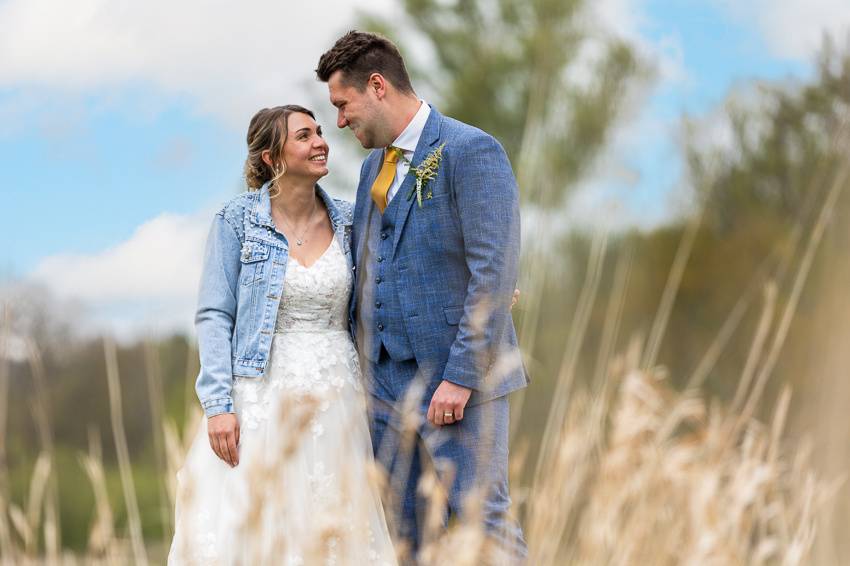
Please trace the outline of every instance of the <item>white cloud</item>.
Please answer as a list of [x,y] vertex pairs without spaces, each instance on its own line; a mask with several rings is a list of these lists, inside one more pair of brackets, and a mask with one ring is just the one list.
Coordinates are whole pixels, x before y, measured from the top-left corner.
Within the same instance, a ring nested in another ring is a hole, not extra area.
[[744,22],[753,22],[764,39],[768,47],[774,55],[791,60],[809,61],[821,45],[824,33],[828,33],[842,43],[850,32],[850,8],[846,0],[752,0],[748,2],[734,2],[730,0],[715,0],[732,14]]
[[87,255],[62,255],[47,257],[36,266],[29,276],[30,280],[42,285],[60,301],[84,304],[92,320],[86,322],[85,326],[92,324],[99,329],[107,329],[122,335],[139,331],[166,332],[174,330],[189,331],[191,327],[206,235],[212,218],[212,213],[201,213],[194,215],[162,214],[140,226],[129,239],[101,252]]
[[297,4],[272,0],[258,0],[243,3],[205,0],[151,0],[136,3],[127,0],[7,0],[0,3],[0,87],[51,89],[72,92],[89,92],[130,85],[152,85],[164,94],[192,98],[200,112],[216,115],[242,128],[252,113],[264,105],[294,102],[310,105],[326,98],[324,87],[314,80],[314,69],[321,53],[352,23],[355,7],[368,7],[374,11],[394,5],[390,0],[329,0]]

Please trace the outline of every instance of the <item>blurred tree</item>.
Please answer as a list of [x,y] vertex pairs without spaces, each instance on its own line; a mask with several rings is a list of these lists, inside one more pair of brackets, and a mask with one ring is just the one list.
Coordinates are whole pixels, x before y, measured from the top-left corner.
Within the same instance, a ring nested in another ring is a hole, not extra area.
[[[768,420],[780,387],[790,382],[795,395],[786,437],[792,440],[804,435],[813,442],[814,461],[826,478],[844,476],[850,463],[850,417],[847,412],[850,327],[850,260],[850,145],[847,138],[850,115],[850,45],[843,51],[827,40],[819,55],[816,75],[804,83],[762,84],[730,97],[726,107],[706,120],[686,119],[688,171],[702,220],[681,282],[658,358],[678,385],[685,388],[701,372],[705,388],[735,412],[744,408],[737,390],[758,391],[756,375],[764,374],[763,393],[754,409]],[[602,342],[607,304],[612,300],[616,257],[633,254],[631,274],[623,308],[617,351],[622,351],[635,330],[645,335],[656,314],[677,247],[684,237],[690,217],[678,222],[651,232],[622,234],[610,242],[605,271],[591,318],[578,375],[588,381],[594,374],[597,349]],[[576,311],[576,299],[592,244],[589,237],[574,234],[560,242],[561,250],[570,260],[547,284],[547,307],[540,318],[541,338],[534,348],[544,374],[557,371],[561,356],[558,347],[568,337],[562,313]],[[850,546],[841,527],[823,526],[816,546],[814,563],[838,563],[850,553]],[[767,283],[776,283],[775,310],[761,345],[756,340]],[[846,486],[831,501],[831,525],[844,525],[850,517],[850,497]],[[825,231],[806,270],[806,248],[820,227]],[[729,127],[722,144],[708,143],[724,121]],[[713,363],[703,363],[712,344],[721,347]],[[564,280],[567,291],[558,295],[556,286]],[[783,323],[788,320],[787,335],[783,335]]]
[[615,124],[630,82],[639,75],[639,65],[633,49],[625,42],[589,25],[589,4],[582,0],[403,0],[407,20],[403,22],[372,16],[363,17],[363,27],[383,33],[399,43],[403,52],[416,53],[424,42],[434,55],[435,64],[416,68],[413,57],[406,58],[417,81],[427,83],[440,99],[442,112],[493,134],[502,143],[515,166],[524,202],[548,211],[563,204],[564,196],[589,170]]
[[[659,359],[670,368],[674,380],[683,386],[740,300],[748,306],[717,363],[708,386],[721,397],[732,397],[751,345],[754,326],[759,317],[764,284],[770,279],[778,283],[778,309],[784,309],[798,273],[804,246],[813,229],[829,192],[837,185],[843,192],[835,203],[777,369],[777,382],[808,380],[807,365],[825,330],[816,320],[815,312],[836,314],[838,306],[824,310],[830,289],[848,280],[847,250],[850,246],[850,189],[846,188],[849,163],[847,126],[850,115],[850,50],[842,52],[827,41],[819,57],[817,75],[807,84],[761,84],[741,97],[731,97],[725,108],[707,121],[685,118],[689,180],[702,220],[678,293]],[[601,335],[616,258],[630,249],[634,256],[620,334],[620,350],[635,330],[646,334],[656,312],[676,251],[692,218],[685,218],[649,233],[631,232],[610,240],[605,271],[589,329],[587,348],[592,353]],[[590,237],[571,233],[559,243],[559,254],[570,259],[565,266],[551,268],[555,273],[546,293],[548,305],[539,324],[546,329],[537,356],[549,372],[557,368],[557,344],[564,342],[563,312],[573,312],[590,251]],[[730,127],[723,146],[704,142],[707,130],[715,131],[724,120]],[[588,355],[582,375],[590,375],[594,358]]]
[[[850,189],[847,176],[850,158],[847,141],[847,121],[850,116],[850,49],[842,51],[827,42],[819,56],[816,75],[804,83],[759,84],[730,98],[729,104],[703,120],[685,118],[689,183],[694,189],[694,207],[703,217],[675,299],[657,361],[668,369],[673,382],[683,389],[698,375],[708,392],[728,405],[734,400],[750,356],[764,304],[764,291],[769,280],[776,283],[776,307],[769,331],[754,360],[753,374],[770,368],[768,350],[776,343],[778,354],[756,410],[767,419],[781,385],[792,383],[795,393],[789,435],[813,434],[817,460],[832,478],[850,466],[850,421],[845,406],[850,390],[847,368],[850,364],[850,300],[846,297],[850,284]],[[619,300],[615,275],[621,263],[630,266],[613,352],[624,352],[632,336],[648,337],[678,248],[693,218],[688,216],[650,232],[633,231],[609,237],[604,265],[576,373],[577,380],[589,383],[599,374],[598,353],[604,342],[608,309]],[[545,264],[546,273],[536,341],[523,344],[533,361],[532,374],[537,380],[527,392],[519,435],[534,442],[545,422],[545,408],[552,399],[552,380],[562,368],[565,346],[580,313],[579,295],[591,260],[593,243],[589,235],[571,232],[559,241],[551,257],[565,259]],[[791,300],[806,246],[831,190],[842,190],[830,211],[829,220],[806,278],[785,341],[779,341],[782,317]],[[847,556],[850,546],[838,535],[832,548],[818,563],[835,563],[834,556]],[[730,124],[722,145],[708,143],[723,122]],[[844,496],[839,516],[850,518],[850,504]],[[719,347],[716,361],[706,356],[713,343]]]
[[[846,188],[850,154],[847,123],[850,116],[850,50],[841,51],[827,39],[819,56],[816,75],[808,84],[786,85],[762,84],[754,96],[743,101],[732,97],[726,108],[730,133],[728,144],[720,146],[702,143],[699,121],[685,120],[690,141],[687,151],[691,182],[701,208],[705,211],[704,224],[690,264],[685,293],[677,309],[681,314],[699,312],[712,333],[753,281],[775,280],[779,286],[779,308],[785,307],[797,277],[804,245],[814,228],[831,190],[842,190],[831,211],[824,237],[816,256],[778,371],[780,384],[786,378],[799,383],[810,366],[807,353],[818,348],[815,314],[827,298],[827,288],[848,275],[844,258],[850,239],[847,227],[850,214],[850,190]],[[751,341],[744,339],[730,347],[742,357]],[[683,335],[674,330],[669,341],[671,347],[680,342]],[[682,316],[679,329],[690,322],[690,317]],[[717,375],[733,375],[731,366]],[[720,385],[726,392],[734,388]],[[752,312],[750,323],[759,313]]]
[[[28,491],[36,459],[48,436],[55,447],[54,472],[57,481],[62,542],[67,548],[84,549],[93,513],[93,493],[77,458],[87,447],[89,430],[98,431],[103,439],[104,462],[109,492],[120,531],[126,521],[112,438],[103,344],[99,338],[88,338],[80,335],[79,328],[85,312],[54,297],[43,287],[20,285],[4,287],[1,317],[9,313],[8,330],[24,345],[7,360],[7,375],[0,377],[9,386],[0,393],[7,395],[6,403],[0,403],[4,446],[0,472],[0,498],[22,506]],[[160,483],[166,472],[155,456],[151,419],[152,407],[183,429],[186,403],[196,404],[191,386],[196,372],[197,354],[186,336],[170,336],[151,341],[158,372],[162,375],[162,394],[151,401],[148,383],[150,376],[143,342],[119,347],[118,356],[125,430],[136,480],[137,495],[142,506],[143,530],[152,539],[159,539],[168,528],[161,511]],[[8,482],[3,476],[8,464]]]
[[[813,441],[814,460],[826,477],[844,476],[850,463],[850,421],[845,404],[850,395],[847,367],[850,363],[850,299],[850,260],[850,41],[841,49],[827,37],[817,61],[815,77],[800,85],[763,85],[754,104],[731,103],[727,111],[731,128],[731,145],[715,147],[692,141],[688,153],[692,180],[706,214],[702,248],[692,257],[691,278],[701,292],[684,296],[677,310],[683,315],[706,306],[704,319],[712,331],[718,328],[725,303],[727,312],[752,282],[768,277],[776,281],[779,288],[778,315],[793,301],[794,286],[804,263],[804,245],[817,228],[822,208],[834,197],[823,235],[792,320],[767,385],[767,407],[781,384],[792,383],[796,397],[789,434],[806,436]],[[736,389],[742,361],[753,341],[756,312],[751,312],[712,375],[711,388],[727,396]],[[842,529],[823,527],[816,546],[814,563],[837,563],[850,554],[850,545]],[[831,523],[842,526],[850,517],[850,493],[846,487],[832,500]],[[693,339],[684,331],[691,321],[681,315],[667,344],[668,352]],[[771,369],[768,355],[757,358],[758,370]],[[688,122],[692,140],[700,139],[698,122]],[[778,335],[779,324],[775,320],[768,344]]]

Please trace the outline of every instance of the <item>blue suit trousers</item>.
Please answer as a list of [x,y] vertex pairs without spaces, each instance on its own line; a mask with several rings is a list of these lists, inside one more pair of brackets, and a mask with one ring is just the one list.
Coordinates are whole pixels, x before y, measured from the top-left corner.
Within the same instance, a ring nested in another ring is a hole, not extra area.
[[[368,366],[363,376],[370,380],[370,426],[376,459],[389,473],[391,500],[385,502],[387,517],[397,542],[402,542],[414,557],[422,545],[427,530],[424,520],[429,503],[429,496],[418,492],[417,487],[424,471],[431,466],[448,496],[441,527],[446,527],[450,518],[477,521],[503,552],[507,552],[522,563],[528,552],[520,526],[509,514],[508,463],[509,406],[507,395],[465,409],[463,419],[451,425],[434,426],[425,419],[430,398],[422,398],[422,381],[417,376],[418,368],[415,359],[397,361],[392,359],[382,346],[378,362],[363,361]],[[469,505],[473,498],[483,498],[483,506]],[[392,385],[409,384],[403,392]],[[480,509],[474,517],[466,510]]]

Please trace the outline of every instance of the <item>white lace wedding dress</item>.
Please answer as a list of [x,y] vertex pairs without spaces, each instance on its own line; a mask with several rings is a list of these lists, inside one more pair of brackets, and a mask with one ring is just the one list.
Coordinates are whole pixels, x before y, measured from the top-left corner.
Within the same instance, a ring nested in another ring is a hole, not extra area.
[[177,500],[175,533],[168,559],[169,565],[332,565],[397,564],[375,483],[371,446],[357,356],[347,328],[351,274],[336,238],[322,256],[308,269],[290,257],[267,370],[263,378],[237,378],[232,391],[241,430],[238,466],[232,469],[215,455],[209,445],[205,418],[177,475]]

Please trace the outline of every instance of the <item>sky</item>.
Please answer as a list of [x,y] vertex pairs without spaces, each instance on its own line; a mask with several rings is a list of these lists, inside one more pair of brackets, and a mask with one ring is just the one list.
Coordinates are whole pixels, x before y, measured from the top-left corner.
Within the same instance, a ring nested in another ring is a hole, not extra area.
[[[315,109],[331,144],[330,176],[321,183],[338,197],[352,198],[362,153],[336,129],[325,86],[313,78],[318,56],[355,23],[358,10],[399,13],[394,0],[328,0],[302,4],[265,0],[236,3],[219,0],[0,0],[0,250],[0,286],[39,285],[57,299],[82,306],[81,328],[113,331],[120,336],[190,330],[203,244],[212,214],[225,200],[243,190],[244,135],[252,113],[265,106],[294,102]],[[581,228],[651,228],[675,218],[683,203],[683,172],[679,145],[682,114],[711,118],[731,91],[756,81],[799,81],[811,76],[813,58],[825,30],[842,37],[850,30],[850,12],[841,0],[595,0],[592,17],[605,29],[631,41],[656,70],[654,79],[616,129],[610,146],[567,205],[564,224]]]

